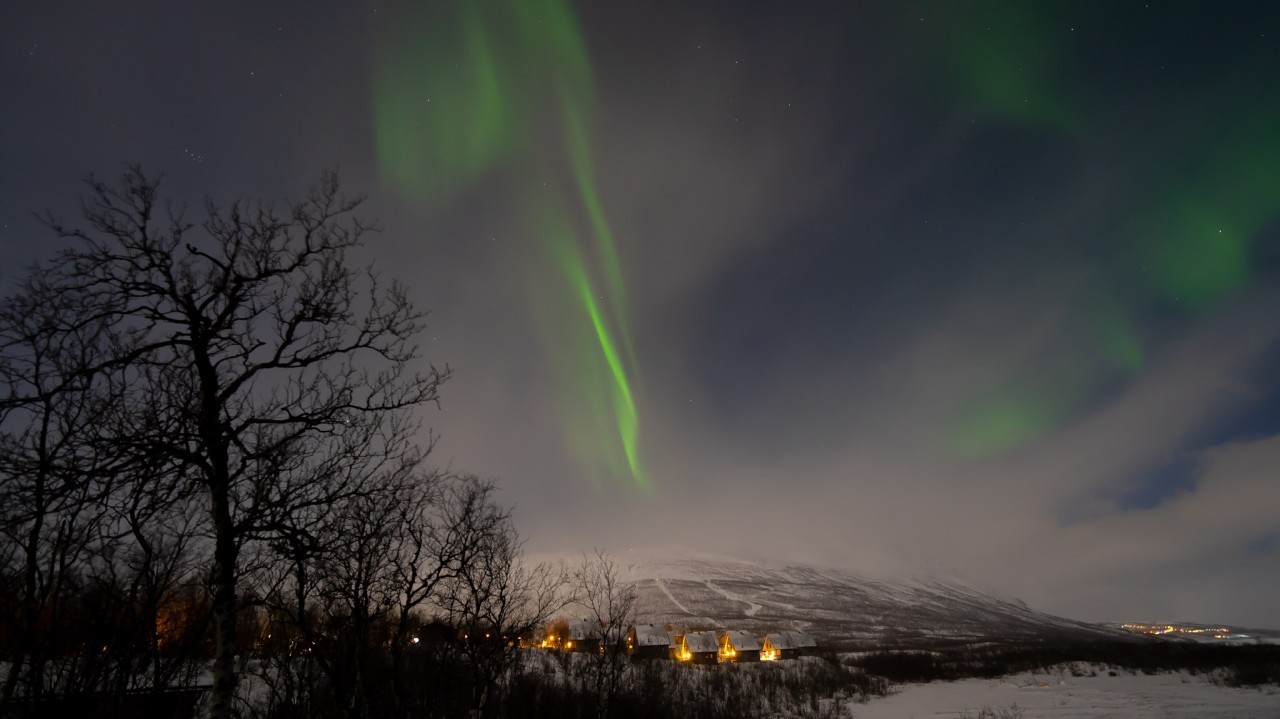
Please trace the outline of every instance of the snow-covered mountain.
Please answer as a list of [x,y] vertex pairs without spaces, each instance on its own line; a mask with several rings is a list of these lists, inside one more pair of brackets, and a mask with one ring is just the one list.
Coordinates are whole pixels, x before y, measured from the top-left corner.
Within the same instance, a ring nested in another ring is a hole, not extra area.
[[827,569],[793,564],[773,564],[665,549],[623,551],[612,556],[624,578],[638,588],[637,621],[655,623],[677,623],[688,627],[729,628],[759,632],[797,629],[807,631],[827,643],[871,645],[931,643],[950,640],[963,642],[1002,639],[1094,638],[1123,635],[1117,628],[1079,622],[1035,611],[1018,600],[998,597],[974,587],[950,573],[921,574],[878,567],[872,572]]

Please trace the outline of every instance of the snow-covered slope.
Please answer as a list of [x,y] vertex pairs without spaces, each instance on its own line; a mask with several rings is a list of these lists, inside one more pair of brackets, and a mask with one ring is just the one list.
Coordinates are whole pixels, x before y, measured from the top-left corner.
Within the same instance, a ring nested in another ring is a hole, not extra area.
[[1120,636],[1115,628],[1079,622],[1034,611],[1020,601],[993,596],[952,576],[928,576],[878,567],[873,574],[790,564],[770,564],[676,550],[630,550],[613,555],[623,578],[635,584],[639,593],[637,619],[648,623],[678,623],[689,627],[730,628],[759,632],[797,629],[809,632],[827,643],[885,644],[1002,639]]

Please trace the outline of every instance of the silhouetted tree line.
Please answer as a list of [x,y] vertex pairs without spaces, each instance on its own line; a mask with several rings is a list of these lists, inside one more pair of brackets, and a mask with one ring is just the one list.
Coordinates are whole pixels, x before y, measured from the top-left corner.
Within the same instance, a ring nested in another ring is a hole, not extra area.
[[354,263],[351,253],[372,228],[354,214],[362,200],[345,196],[330,173],[303,199],[285,206],[239,200],[224,208],[206,201],[199,224],[187,220],[186,208],[160,198],[157,181],[134,167],[113,185],[90,178],[77,224],[46,214],[41,218],[67,245],[30,269],[0,306],[0,650],[3,659],[0,713],[46,715],[53,703],[88,696],[101,711],[136,705],[137,693],[210,682],[209,716],[261,711],[274,715],[410,716],[446,714],[427,687],[466,688],[465,709],[482,714],[517,655],[515,638],[540,624],[555,607],[563,573],[524,565],[519,537],[488,480],[429,471],[424,463],[432,441],[416,414],[450,374],[423,361],[414,342],[426,319],[402,286]]
[[[618,719],[715,719],[779,717],[818,718],[849,716],[845,705],[865,702],[870,697],[888,693],[888,682],[838,662],[830,657],[810,657],[789,662],[697,666],[661,660],[647,660],[632,664],[621,673],[614,693],[609,697],[608,716]],[[537,657],[516,675],[498,716],[519,719],[542,717],[563,717],[567,719],[585,719],[599,715],[600,697],[590,681],[583,681],[573,665],[589,663],[591,657],[579,654],[552,655],[561,666],[552,671]]]
[[[866,701],[869,696],[887,694],[888,682],[834,661],[812,658],[777,664],[690,666],[657,659],[624,664],[612,693],[602,697],[587,665],[593,661],[593,655],[525,650],[503,677],[482,715],[499,719],[590,719],[604,714],[615,719],[746,719],[785,716],[818,718],[847,716],[840,706]],[[471,686],[467,668],[452,655],[451,639],[439,638],[431,644],[420,643],[408,652],[408,662],[416,681],[409,687],[410,717],[465,717],[470,710]],[[330,686],[322,677],[314,676],[311,685],[298,685],[303,692],[294,703],[257,706],[256,717],[346,717]]]

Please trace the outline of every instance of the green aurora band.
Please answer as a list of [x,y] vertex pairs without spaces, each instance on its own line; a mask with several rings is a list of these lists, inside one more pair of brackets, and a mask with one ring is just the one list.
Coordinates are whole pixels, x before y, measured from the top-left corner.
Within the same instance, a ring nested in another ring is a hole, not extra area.
[[[589,131],[594,100],[593,72],[574,9],[566,0],[477,0],[402,8],[409,16],[378,49],[373,86],[375,148],[384,182],[415,198],[442,200],[504,165],[530,170],[566,162],[572,173],[573,187],[526,192],[525,209],[560,277],[541,291],[544,301],[568,303],[556,313],[559,318],[548,346],[567,349],[552,361],[563,389],[560,411],[565,440],[590,472],[601,470],[644,491],[653,489],[640,457],[640,422],[635,393],[638,364],[628,321],[628,306],[621,264],[596,180]],[[538,148],[547,121],[558,123],[561,154],[549,156]],[[579,233],[579,217],[588,229]]]
[[1042,5],[1020,2],[957,5],[948,21],[950,29],[941,39],[947,70],[939,75],[952,81],[943,91],[951,102],[970,104],[985,113],[1021,124],[1064,130],[1075,128],[1079,119],[1053,63],[1059,40],[1050,30],[1059,26],[1048,14],[1050,9]]
[[[1136,332],[1136,317],[1156,309],[1191,316],[1208,311],[1254,279],[1258,238],[1280,217],[1280,137],[1273,122],[1280,110],[1249,89],[1223,82],[1215,98],[1176,125],[1150,156],[1132,158],[1166,181],[1160,187],[1135,189],[1131,215],[1151,219],[1145,228],[1114,238],[1120,249],[1096,310],[1094,337],[1081,337],[1082,346],[1092,342],[1100,362],[1068,373],[1035,373],[1015,378],[960,408],[951,421],[947,444],[960,456],[979,457],[1010,451],[1038,439],[1071,420],[1086,406],[1090,389],[1104,384],[1117,373],[1133,376],[1142,370],[1147,352],[1145,339]],[[940,94],[946,108],[967,108],[985,122],[1021,125],[1062,142],[1111,141],[1113,116],[1134,98],[1102,89],[1080,70],[1082,45],[1075,44],[1075,23],[1096,28],[1145,22],[1121,6],[1057,6],[1009,0],[986,0],[947,7],[924,69],[929,94]],[[1176,95],[1164,97],[1171,119],[1185,115]],[[1074,397],[1059,390],[1064,383],[1080,391]]]

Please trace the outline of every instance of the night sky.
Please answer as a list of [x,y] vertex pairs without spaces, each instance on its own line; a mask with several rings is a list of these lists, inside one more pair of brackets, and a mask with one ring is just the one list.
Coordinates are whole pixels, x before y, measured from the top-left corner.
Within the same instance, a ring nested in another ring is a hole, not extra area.
[[112,178],[133,162],[165,175],[164,188],[199,209],[203,196],[293,198],[333,167],[383,228],[363,257],[406,283],[432,313],[423,358],[456,370],[427,419],[437,432],[436,465],[498,478],[532,552],[665,544],[743,556],[863,568],[887,565],[953,572],[1042,609],[1086,620],[1197,620],[1280,628],[1280,110],[1280,4],[1164,2],[704,3],[478,0],[468,3],[6,2],[0,12],[0,284],[59,245],[30,213],[46,208],[74,216],[86,173]]

